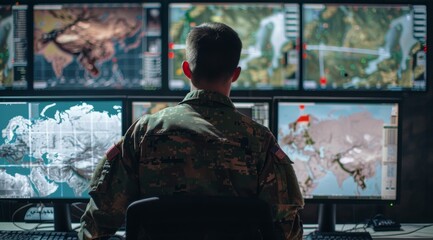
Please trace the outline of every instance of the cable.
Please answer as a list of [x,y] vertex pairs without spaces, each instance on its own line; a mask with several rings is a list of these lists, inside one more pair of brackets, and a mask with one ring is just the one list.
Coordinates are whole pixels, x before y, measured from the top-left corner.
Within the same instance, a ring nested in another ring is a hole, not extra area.
[[16,224],[15,219],[15,215],[22,210],[30,206],[31,206],[35,205],[32,203],[28,203],[30,204],[27,204],[21,207],[16,210],[15,211],[12,216],[12,221],[13,225],[22,230],[29,231],[31,231],[37,229],[41,224],[42,223],[38,223],[35,227],[28,229],[22,227]]
[[83,213],[84,213],[85,209],[83,209],[77,206],[77,205],[83,203],[81,202],[74,202],[76,203],[72,203],[71,206],[72,206],[76,209]]

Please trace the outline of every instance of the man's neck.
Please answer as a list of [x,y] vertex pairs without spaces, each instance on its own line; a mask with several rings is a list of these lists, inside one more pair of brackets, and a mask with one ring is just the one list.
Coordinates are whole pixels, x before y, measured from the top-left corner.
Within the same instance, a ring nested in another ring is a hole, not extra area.
[[191,90],[205,90],[210,91],[217,92],[224,95],[228,97],[230,96],[230,86],[226,87],[228,86],[221,85],[215,86],[214,85],[210,86],[203,86],[197,87],[192,84],[191,85]]

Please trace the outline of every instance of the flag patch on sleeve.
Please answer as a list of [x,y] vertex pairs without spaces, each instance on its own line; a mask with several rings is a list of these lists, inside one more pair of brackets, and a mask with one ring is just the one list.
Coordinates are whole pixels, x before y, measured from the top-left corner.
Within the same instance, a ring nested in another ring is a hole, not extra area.
[[[285,159],[283,158],[288,158],[284,151],[277,145],[275,145],[271,150],[272,153],[280,160]],[[291,162],[290,159],[289,161]]]
[[115,143],[111,148],[107,150],[106,155],[108,161],[112,161],[117,155],[121,153],[120,149],[119,148]]
[[276,145],[271,149],[271,150],[274,155],[279,159],[282,160],[286,155],[281,149],[281,148]]

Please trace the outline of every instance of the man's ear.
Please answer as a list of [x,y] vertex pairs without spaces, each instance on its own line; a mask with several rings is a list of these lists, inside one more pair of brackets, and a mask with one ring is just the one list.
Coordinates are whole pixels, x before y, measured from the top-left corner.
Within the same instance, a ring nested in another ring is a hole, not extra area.
[[192,75],[192,73],[190,69],[189,64],[187,61],[183,61],[182,64],[182,69],[185,76],[189,79],[191,79]]
[[235,82],[238,78],[240,75],[241,71],[241,67],[237,67],[234,71],[232,75],[232,82]]

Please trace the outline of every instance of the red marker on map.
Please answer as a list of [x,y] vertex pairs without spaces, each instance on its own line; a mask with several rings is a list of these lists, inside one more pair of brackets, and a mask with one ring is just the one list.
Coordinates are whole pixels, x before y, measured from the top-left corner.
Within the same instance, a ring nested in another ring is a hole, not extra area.
[[299,105],[299,109],[302,110],[306,109],[305,108],[305,106],[306,105],[303,104]]
[[327,78],[323,76],[321,77],[320,78],[320,84],[321,86],[325,86],[327,83]]

